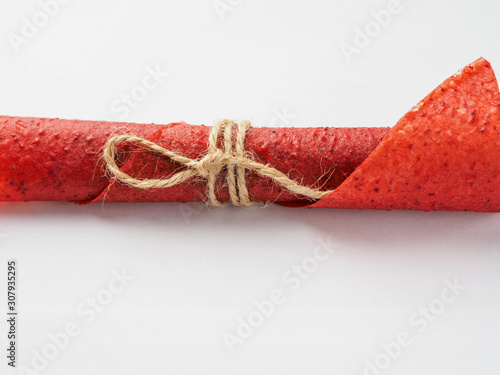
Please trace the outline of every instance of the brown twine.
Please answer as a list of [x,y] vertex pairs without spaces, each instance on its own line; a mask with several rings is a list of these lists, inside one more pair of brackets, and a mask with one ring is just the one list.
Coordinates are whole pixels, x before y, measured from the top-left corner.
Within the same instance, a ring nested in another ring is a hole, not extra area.
[[[207,180],[207,189],[208,203],[215,206],[220,206],[221,202],[216,197],[215,188],[217,177],[223,168],[228,168],[226,177],[231,203],[237,206],[250,206],[252,202],[249,197],[245,176],[245,169],[253,171],[260,175],[271,179],[291,192],[298,195],[313,199],[320,199],[332,193],[333,190],[321,191],[301,185],[292,180],[288,176],[272,167],[255,161],[245,156],[244,145],[246,135],[251,126],[247,120],[238,124],[230,120],[221,120],[214,125],[209,136],[207,154],[199,160],[194,160],[175,153],[160,146],[155,143],[142,138],[130,135],[121,135],[110,138],[106,143],[103,156],[108,170],[113,177],[125,184],[139,189],[162,188],[172,187],[196,176],[201,176]],[[186,167],[187,168],[165,179],[137,179],[120,170],[116,163],[117,145],[123,142],[134,143],[166,157]],[[238,132],[235,149],[233,149],[232,135],[234,127],[238,127]],[[218,138],[223,129],[224,150],[218,149]]]

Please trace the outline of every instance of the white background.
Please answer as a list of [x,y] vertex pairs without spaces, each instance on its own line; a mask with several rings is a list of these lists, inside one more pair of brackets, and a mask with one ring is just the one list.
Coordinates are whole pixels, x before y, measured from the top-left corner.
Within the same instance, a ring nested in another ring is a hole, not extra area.
[[[229,374],[461,374],[498,372],[500,325],[500,215],[483,213],[285,209],[273,207],[207,209],[195,204],[97,204],[81,206],[63,202],[0,204],[0,312],[1,374],[29,373],[35,353],[53,353],[39,374],[195,374],[206,373]],[[447,77],[482,55],[500,72],[498,1],[400,1],[401,10],[348,62],[340,48],[342,42],[354,45],[356,27],[363,29],[389,1],[254,0],[132,1],[72,0],[61,6],[17,50],[10,41],[42,8],[38,2],[0,1],[0,114],[5,115],[164,123],[182,120],[194,124],[208,124],[225,117],[251,120],[255,126],[389,126]],[[6,261],[12,257],[18,260],[18,366],[25,366],[25,372],[10,369],[6,363]],[[274,289],[284,296],[270,315],[231,351],[224,339],[226,333],[236,335],[240,321],[259,314],[253,302],[267,300]],[[106,295],[109,281],[123,271],[134,277],[91,321],[76,310],[90,298]],[[113,108],[122,96],[136,90],[151,68],[168,73],[127,116]],[[79,333],[54,354],[50,335],[60,333],[70,321],[77,325]],[[326,260],[310,263],[321,240],[337,244]],[[289,282],[293,265],[317,265],[299,284]],[[389,357],[383,349],[406,331],[411,343]],[[448,281],[463,286],[453,302],[445,303],[440,296]],[[419,316],[431,304],[438,313],[424,324]],[[215,10],[226,3],[225,12]]]

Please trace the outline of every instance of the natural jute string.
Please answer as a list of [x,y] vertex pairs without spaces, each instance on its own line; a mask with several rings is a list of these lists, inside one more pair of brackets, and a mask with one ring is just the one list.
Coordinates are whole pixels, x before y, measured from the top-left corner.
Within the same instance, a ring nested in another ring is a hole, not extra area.
[[[334,190],[326,191],[321,191],[297,184],[286,175],[272,167],[255,161],[245,156],[244,146],[246,134],[252,126],[246,121],[237,124],[230,120],[222,120],[214,125],[209,136],[207,154],[199,160],[194,160],[175,153],[145,139],[130,135],[122,135],[111,137],[106,143],[104,150],[104,159],[107,165],[107,169],[114,178],[130,186],[141,189],[160,188],[167,188],[181,183],[195,176],[201,176],[207,180],[207,189],[208,203],[217,206],[221,205],[215,194],[216,178],[223,168],[227,168],[227,182],[231,203],[237,206],[248,206],[252,204],[250,200],[245,178],[245,170],[247,169],[255,172],[262,176],[270,178],[290,191],[295,194],[313,199],[320,199],[330,194]],[[174,174],[170,177],[165,179],[137,179],[120,170],[116,163],[117,145],[123,142],[134,143],[166,157],[186,167],[183,171]],[[232,144],[232,135],[234,127],[238,128],[236,146],[234,150]],[[218,138],[223,129],[224,150],[218,149]]]

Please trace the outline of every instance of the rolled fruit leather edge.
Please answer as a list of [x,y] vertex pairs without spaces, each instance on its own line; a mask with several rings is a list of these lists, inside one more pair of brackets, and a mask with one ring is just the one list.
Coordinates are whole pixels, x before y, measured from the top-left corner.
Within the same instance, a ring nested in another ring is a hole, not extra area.
[[483,58],[479,58],[445,81],[406,114],[389,132],[368,157],[333,193],[308,206],[314,208],[337,208],[422,210],[427,211],[434,210],[500,212],[500,97],[498,84],[490,63]]

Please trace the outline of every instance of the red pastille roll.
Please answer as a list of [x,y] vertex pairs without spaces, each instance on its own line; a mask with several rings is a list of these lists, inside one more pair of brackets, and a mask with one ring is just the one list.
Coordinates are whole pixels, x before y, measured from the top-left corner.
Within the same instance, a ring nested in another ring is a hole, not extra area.
[[[318,208],[347,208],[496,211],[500,211],[500,159],[496,153],[500,144],[500,96],[497,81],[489,63],[481,58],[448,79],[411,110],[393,128],[265,128],[253,127],[244,131],[230,128],[222,134],[214,134],[215,127],[189,125],[181,122],[165,125],[12,117],[0,117],[0,201],[7,201],[138,202],[168,201],[175,202],[207,201],[211,191],[218,202],[234,201],[234,192],[248,195],[249,200]],[[133,135],[137,141],[120,142],[113,153],[114,172],[107,157],[110,141],[121,135]],[[320,192],[321,199],[311,199],[314,195],[301,194],[302,188]],[[187,178],[175,180],[180,174]]]

